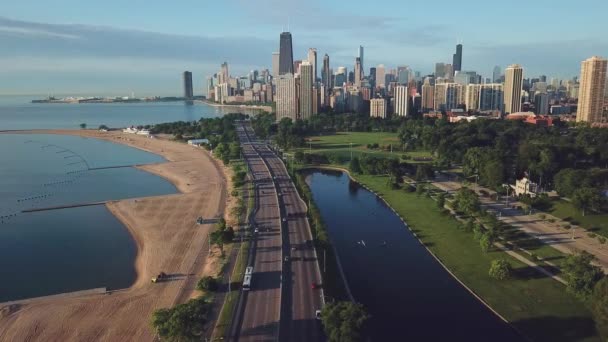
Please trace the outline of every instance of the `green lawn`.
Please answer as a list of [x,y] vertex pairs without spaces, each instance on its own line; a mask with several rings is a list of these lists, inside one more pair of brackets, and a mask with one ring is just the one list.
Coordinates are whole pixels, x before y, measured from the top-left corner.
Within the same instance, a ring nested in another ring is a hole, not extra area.
[[[471,234],[458,230],[455,219],[441,215],[433,200],[423,195],[419,197],[414,193],[408,193],[402,190],[392,190],[387,186],[385,177],[364,175],[356,177],[359,181],[378,192],[398,211],[434,254],[461,280],[515,326],[534,340],[545,341],[599,341],[591,315],[586,306],[568,293],[563,285],[545,276],[512,258],[503,252],[495,251],[483,253]],[[515,269],[515,278],[505,281],[497,281],[487,276],[491,260],[499,258],[509,259]],[[543,247],[538,247],[543,249],[542,254],[554,254]]]
[[[304,152],[308,152],[312,149],[314,153],[330,154],[339,156],[344,161],[349,160],[351,153],[351,142],[352,144],[352,152],[353,156],[360,156],[366,154],[372,154],[382,156],[399,158],[406,154],[412,158],[423,157],[431,157],[430,153],[426,151],[411,151],[403,152],[397,133],[383,132],[341,132],[330,135],[308,137],[305,147],[300,149]],[[368,149],[366,145],[377,143],[382,148],[374,149]],[[390,147],[383,151],[382,146],[389,146],[393,145],[393,151],[391,154]],[[411,163],[416,163],[412,159]]]
[[589,212],[584,216],[577,210],[574,207],[571,203],[563,200],[553,202],[553,209],[549,212],[553,215],[563,220],[567,220],[574,224],[579,225],[595,233],[608,237],[608,214],[598,214]]

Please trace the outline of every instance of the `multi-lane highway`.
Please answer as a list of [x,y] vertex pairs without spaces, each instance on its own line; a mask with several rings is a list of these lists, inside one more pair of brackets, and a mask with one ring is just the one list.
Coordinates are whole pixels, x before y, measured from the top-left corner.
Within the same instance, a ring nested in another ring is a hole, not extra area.
[[255,204],[252,228],[253,235],[248,265],[254,267],[250,290],[242,290],[240,298],[233,336],[235,341],[278,341],[281,298],[282,246],[280,209],[278,203],[278,197],[270,171],[257,150],[261,148],[251,143],[244,129],[240,126],[236,128],[243,147],[243,155],[250,169],[255,185]]
[[234,341],[319,341],[323,339],[320,323],[315,316],[316,310],[322,309],[323,295],[320,272],[315,251],[312,245],[311,231],[306,216],[306,206],[299,196],[282,162],[267,145],[256,140],[252,129],[246,122],[236,126],[243,149],[244,157],[250,168],[255,184],[256,203],[252,225],[254,232],[248,264],[254,267],[250,291],[242,290],[237,308],[232,336]]

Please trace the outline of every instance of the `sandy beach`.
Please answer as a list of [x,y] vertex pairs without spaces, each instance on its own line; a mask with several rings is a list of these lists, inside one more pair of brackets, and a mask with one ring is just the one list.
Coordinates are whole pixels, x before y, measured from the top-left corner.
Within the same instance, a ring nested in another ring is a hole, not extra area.
[[[199,215],[209,220],[224,216],[226,206],[234,202],[227,193],[229,186],[229,171],[214,160],[207,151],[165,139],[155,139],[119,132],[102,132],[90,130],[41,130],[13,132],[72,135],[101,139],[126,145],[163,156],[167,162],[138,167],[160,176],[173,183],[181,193],[171,195],[115,201],[107,203],[108,209],[125,224],[134,238],[138,250],[136,260],[137,280],[130,288],[109,293],[85,293],[44,297],[0,304],[0,341],[151,341],[155,335],[149,323],[152,312],[157,309],[184,302],[193,295],[196,282],[202,275],[215,272],[217,260],[208,257],[208,235],[213,227],[213,223],[198,225],[194,222]],[[152,285],[150,279],[161,271],[173,276],[170,281]]]

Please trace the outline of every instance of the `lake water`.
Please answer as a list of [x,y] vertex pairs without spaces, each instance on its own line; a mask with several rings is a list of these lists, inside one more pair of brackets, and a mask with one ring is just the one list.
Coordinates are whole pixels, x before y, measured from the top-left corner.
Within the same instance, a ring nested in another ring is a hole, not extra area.
[[27,209],[176,193],[176,188],[162,178],[134,168],[124,168],[86,171],[90,168],[163,162],[163,158],[153,154],[104,141],[71,136],[0,134],[0,266],[3,276],[0,285],[0,302],[17,299],[102,287],[113,289],[129,287],[135,279],[134,261],[136,254],[135,243],[125,227],[103,206],[98,206],[29,213],[21,212]]
[[86,123],[89,128],[98,128],[101,124],[114,128],[126,127],[134,125],[144,125],[178,121],[194,121],[203,118],[217,117],[227,113],[240,112],[247,114],[257,113],[257,111],[243,109],[214,107],[201,103],[188,104],[184,102],[160,102],[123,104],[119,103],[95,104],[32,104],[31,100],[41,98],[33,96],[0,96],[0,130],[31,129],[78,129],[81,123]]
[[[340,256],[346,276],[355,299],[365,305],[372,316],[370,327],[373,341],[519,341],[523,340],[510,326],[502,321],[458,283],[420,244],[397,216],[375,195],[351,181],[345,173],[320,171],[309,174],[308,180],[316,203],[328,228],[330,237]],[[361,240],[365,241],[366,247],[356,243]]]

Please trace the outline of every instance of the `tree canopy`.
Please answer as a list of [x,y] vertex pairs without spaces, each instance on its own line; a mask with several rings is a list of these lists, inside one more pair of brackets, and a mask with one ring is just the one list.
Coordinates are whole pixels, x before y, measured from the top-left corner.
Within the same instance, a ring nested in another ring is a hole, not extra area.
[[562,271],[568,284],[567,286],[570,291],[580,298],[586,299],[590,297],[596,283],[603,277],[603,273],[600,267],[593,265],[592,262],[596,258],[592,255],[585,251],[568,256],[562,266]]
[[349,302],[328,303],[323,309],[321,315],[323,326],[329,342],[351,342],[362,341],[362,336],[365,322],[370,318],[362,304]]

